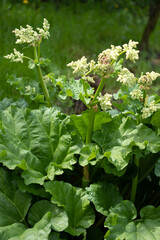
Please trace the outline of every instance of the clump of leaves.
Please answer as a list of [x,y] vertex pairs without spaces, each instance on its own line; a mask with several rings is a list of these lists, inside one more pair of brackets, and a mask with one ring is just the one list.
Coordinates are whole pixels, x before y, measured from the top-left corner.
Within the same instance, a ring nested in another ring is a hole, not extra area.
[[[49,37],[49,22],[44,18],[43,28],[34,30],[28,25],[14,31],[17,38],[16,44],[26,44],[34,50],[34,60],[15,49],[13,53],[5,56],[12,61],[21,62],[26,58],[30,69],[37,68],[39,81],[26,79],[12,75],[8,78],[8,82],[15,87],[25,99],[14,102],[10,99],[4,99],[0,106],[0,228],[0,236],[2,240],[30,239],[35,240],[90,239],[131,240],[152,239],[159,240],[160,231],[159,224],[160,214],[159,201],[160,193],[159,189],[160,125],[159,121],[160,109],[160,97],[155,94],[149,95],[149,90],[156,79],[160,74],[153,72],[142,74],[137,78],[133,73],[123,66],[123,56],[134,62],[138,59],[139,52],[136,48],[137,43],[131,40],[122,46],[112,46],[99,54],[97,62],[91,60],[89,63],[84,55],[80,60],[74,61],[68,64],[80,78],[76,80],[72,78],[68,80],[66,76],[60,76],[56,79],[52,73],[43,76],[43,70],[42,66],[48,64],[49,60],[40,56],[40,45],[44,39]],[[59,90],[58,97],[64,101],[68,98],[82,101],[87,109],[79,115],[71,115],[65,114],[58,110],[52,94]],[[108,93],[102,94],[102,89],[108,78],[113,78],[122,83],[121,89],[116,93],[112,95]],[[95,74],[101,79],[99,87],[95,89],[89,84],[94,82]]]

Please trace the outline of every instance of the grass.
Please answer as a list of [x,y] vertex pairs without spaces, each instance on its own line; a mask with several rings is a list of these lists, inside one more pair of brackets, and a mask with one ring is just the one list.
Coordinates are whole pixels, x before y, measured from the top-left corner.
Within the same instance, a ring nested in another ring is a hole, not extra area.
[[[2,57],[6,54],[11,53],[14,47],[21,51],[21,46],[15,46],[15,38],[11,31],[21,25],[24,26],[28,24],[34,27],[41,27],[42,22],[44,17],[47,18],[51,26],[51,35],[50,39],[43,42],[42,49],[43,56],[51,59],[52,63],[50,67],[49,71],[55,73],[55,75],[64,74],[70,75],[71,73],[66,64],[83,56],[84,55],[90,59],[96,59],[97,55],[112,44],[115,45],[120,45],[129,41],[129,39],[140,41],[143,30],[147,20],[146,15],[131,14],[127,9],[120,9],[116,8],[109,12],[107,10],[107,5],[98,4],[79,4],[75,0],[75,4],[69,6],[63,5],[58,8],[54,4],[44,3],[39,5],[38,8],[33,4],[24,5],[20,3],[18,4],[4,4],[4,5],[1,11],[0,20],[3,24],[0,30],[0,61],[1,65],[0,78],[0,84],[1,88],[0,93],[0,99],[13,94],[12,90],[6,82],[6,73],[10,74],[15,73],[19,76],[29,76],[32,78],[37,78],[36,72],[33,70],[28,70],[26,64],[12,63]],[[140,66],[142,71],[158,70],[159,66],[151,63],[151,57],[147,60],[142,55],[142,61],[141,59],[133,69],[133,65],[128,65],[138,74],[140,71]],[[159,41],[158,37],[160,32],[160,27],[158,23],[156,29],[151,37],[150,46],[153,51],[159,51]],[[109,89],[116,88],[116,83],[109,80],[107,88]],[[31,49],[24,49],[24,52],[31,56],[33,55]]]

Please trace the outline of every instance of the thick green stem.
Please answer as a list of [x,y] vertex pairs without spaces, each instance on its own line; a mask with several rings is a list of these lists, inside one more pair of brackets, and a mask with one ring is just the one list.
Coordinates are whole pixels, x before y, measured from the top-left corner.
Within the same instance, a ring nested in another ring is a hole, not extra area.
[[143,101],[144,105],[146,105],[146,101],[147,91],[145,90],[143,90]]
[[131,195],[130,199],[134,204],[135,201],[137,189],[138,182],[138,178],[139,166],[139,159],[134,158],[136,159],[134,159],[135,164],[137,167],[137,173],[135,177],[133,178],[132,183]]
[[106,79],[104,78],[103,77],[99,85],[95,94],[92,102],[94,103],[101,92],[104,86]]
[[[91,143],[92,141],[92,134],[94,125],[95,113],[96,113],[94,108],[90,108],[89,113],[89,117],[88,115],[89,120],[89,124],[87,129],[86,138],[86,144]],[[87,165],[88,166],[84,166],[83,171],[82,186],[84,188],[88,186],[90,181],[89,170],[89,166]]]
[[93,142],[92,141],[92,135],[94,124],[95,114],[96,112],[94,108],[90,108],[89,113],[89,124],[87,129],[86,138],[86,144]]
[[[38,65],[36,65],[38,73],[41,86],[47,102],[48,107],[51,107],[52,105],[51,99],[49,93],[45,82],[43,78],[41,67]],[[39,60],[36,47],[34,47],[34,58]]]

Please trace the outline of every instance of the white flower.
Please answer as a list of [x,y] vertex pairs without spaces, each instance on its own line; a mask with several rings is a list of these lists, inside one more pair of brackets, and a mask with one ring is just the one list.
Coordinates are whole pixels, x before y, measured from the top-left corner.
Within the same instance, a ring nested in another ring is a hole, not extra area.
[[105,111],[109,109],[112,109],[111,105],[112,107],[111,101],[112,95],[107,93],[103,96],[102,96],[101,92],[98,98],[97,96],[97,98],[100,103],[101,108],[104,112]]
[[88,70],[93,71],[94,69],[96,64],[94,60],[91,60],[89,63],[89,64],[90,69]]
[[86,74],[88,71],[88,66],[89,64],[87,63],[87,59],[84,55],[82,58],[76,61],[73,61],[70,63],[66,65],[70,67],[73,69],[73,73],[77,73],[82,75],[82,76]]
[[25,86],[26,93],[31,94],[33,93],[34,95],[36,90],[34,86],[33,88],[29,85],[27,86]]
[[17,39],[16,43],[19,44],[28,43],[33,45],[34,44],[38,42],[42,38],[48,39],[48,38],[50,35],[49,31],[48,31],[50,26],[47,20],[45,18],[43,21],[43,28],[37,28],[38,32],[33,30],[33,29],[30,25],[26,25],[26,28],[23,28],[21,25],[19,30],[17,28],[12,32],[16,34],[15,35]]
[[16,34],[15,35],[17,39],[16,44],[30,43],[37,42],[39,38],[39,36],[37,32],[33,30],[33,29],[30,25],[26,25],[26,28],[23,28],[21,25],[20,28],[21,29],[17,29],[17,28],[12,32]]
[[142,92],[140,91],[142,90],[136,89],[134,91],[130,92],[131,97],[132,99],[136,99],[140,100],[143,96]]
[[160,104],[155,104],[155,101],[152,101],[148,106],[143,108],[142,111],[142,118],[144,119],[151,116],[151,115],[159,109],[160,109]]
[[160,76],[160,74],[153,71],[152,72],[148,73],[150,72],[146,72],[147,77],[149,77],[153,80],[152,81],[156,80],[157,77]]
[[52,81],[49,75],[44,75],[46,76],[43,76],[44,81],[47,83],[52,82]]
[[127,52],[126,53],[126,59],[128,59],[134,62],[135,62],[135,60],[139,59],[139,54],[138,56],[139,50],[137,50],[133,49],[137,47],[135,46],[139,43],[131,40],[130,40],[128,44],[124,44],[123,47],[123,51]]
[[144,119],[152,115],[152,112],[151,114],[150,109],[145,107],[145,108],[142,109],[142,118]]
[[9,54],[5,56],[4,57],[4,58],[9,59],[13,62],[19,62],[23,63],[23,58],[24,54],[22,53],[21,53],[14,48],[14,50],[13,48],[14,53]]
[[136,79],[133,73],[130,72],[127,68],[123,68],[123,70],[122,68],[117,79],[117,81],[118,81],[124,84],[125,85],[130,86],[130,87],[134,85],[136,83]]
[[95,83],[94,79],[92,78],[94,77],[87,76],[83,76],[82,79],[89,82]]
[[140,88],[143,89],[149,89],[155,79],[159,76],[160,76],[160,74],[153,71],[150,73],[148,72],[144,75],[139,78],[138,83],[140,84]]
[[39,32],[39,34],[42,38],[47,39],[49,39],[47,38],[51,36],[50,35],[49,31],[50,25],[46,19],[44,18],[43,24],[43,28],[37,28],[37,29]]
[[29,85],[24,87],[26,88],[25,89],[27,93],[31,91],[31,86]]
[[98,57],[98,61],[102,63],[107,64],[111,62],[111,60],[117,60],[117,59],[119,55],[122,50],[122,47],[121,46],[117,46],[111,45],[111,49],[107,49],[103,51],[102,50],[102,54],[101,52]]

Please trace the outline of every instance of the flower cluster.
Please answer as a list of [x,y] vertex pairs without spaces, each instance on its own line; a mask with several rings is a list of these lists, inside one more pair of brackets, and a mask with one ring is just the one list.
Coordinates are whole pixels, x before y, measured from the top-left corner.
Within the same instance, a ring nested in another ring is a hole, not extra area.
[[27,43],[33,45],[34,45],[38,42],[43,38],[48,39],[49,35],[50,37],[49,28],[50,26],[47,20],[45,18],[43,21],[43,28],[37,28],[38,32],[33,30],[33,29],[30,25],[26,25],[26,28],[23,28],[21,25],[19,30],[16,28],[13,32],[13,34],[14,32],[17,39],[16,43],[19,44]]
[[128,44],[124,44],[123,47],[123,51],[127,52],[126,53],[126,59],[128,59],[134,62],[139,58],[139,50],[135,50],[134,48],[136,48],[136,47],[138,43],[139,42],[137,42],[130,40]]
[[160,74],[153,71],[150,73],[148,72],[144,75],[139,78],[138,83],[140,84],[140,88],[145,90],[150,89],[150,87],[155,79],[159,76],[160,76]]
[[103,52],[99,54],[98,58],[98,62],[101,62],[103,64],[110,64],[112,60],[116,60],[115,61],[118,59],[119,55],[122,51],[122,47],[121,46],[117,46],[111,45],[111,49],[107,49],[103,51],[101,51]]
[[70,67],[73,69],[73,73],[77,74],[75,73],[77,73],[83,76],[87,73],[89,64],[87,63],[87,59],[84,55],[82,58],[76,61],[73,61],[70,63],[66,65]]
[[47,19],[44,18],[43,23],[43,28],[37,28],[37,29],[39,32],[39,34],[42,38],[47,39],[48,39],[48,38],[50,35],[49,31],[50,27],[50,25],[47,20]]
[[14,50],[13,48],[14,53],[9,54],[5,56],[4,57],[4,58],[9,59],[13,62],[19,62],[23,63],[23,57],[24,57],[23,53],[21,53],[14,48]]
[[82,76],[82,79],[89,82],[95,83],[94,79],[92,78],[94,77],[88,76]]
[[29,94],[35,94],[35,87],[32,88],[29,84],[28,86],[25,86],[26,93]]
[[118,81],[124,84],[125,85],[130,86],[130,87],[134,85],[136,83],[136,79],[133,73],[130,72],[127,68],[123,68],[123,70],[122,68],[117,79],[117,81]]
[[160,104],[155,104],[155,101],[152,101],[148,106],[143,108],[142,111],[142,118],[144,119],[151,116],[151,115],[159,109],[160,109]]
[[135,91],[130,92],[131,97],[132,99],[136,99],[140,100],[143,96],[142,91],[138,89],[133,90]]
[[52,82],[52,80],[50,76],[48,75],[50,74],[43,76],[43,80],[47,83]]
[[[111,45],[111,48],[107,49],[103,51],[98,55],[98,60],[96,64],[96,62],[92,60],[88,63],[86,57],[83,56],[80,60],[74,61],[73,61],[67,65],[73,69],[73,73],[77,73],[81,75],[83,79],[87,80],[89,79],[85,76],[87,75],[92,71],[96,74],[102,77],[107,78],[114,72],[115,68],[113,64],[118,58],[121,54],[125,52],[126,54],[126,59],[129,59],[133,61],[137,60],[139,51],[134,49],[138,43],[131,40],[130,40],[128,44],[124,44],[123,46],[124,47]],[[124,75],[122,80],[121,76],[118,81],[120,81],[126,84],[130,85],[130,82],[134,80],[135,83],[135,79],[132,73],[131,72],[129,77],[129,72],[127,72],[127,79],[124,79]],[[93,79],[88,80],[93,82]]]
[[102,96],[101,92],[98,98],[97,96],[97,98],[100,103],[101,108],[104,112],[105,111],[109,109],[112,109],[111,105],[112,107],[111,101],[112,95],[107,93],[103,96]]

